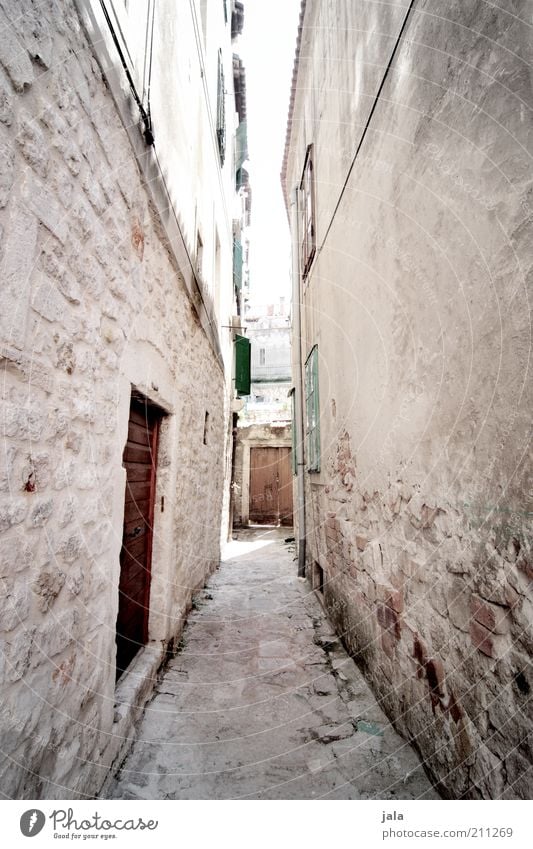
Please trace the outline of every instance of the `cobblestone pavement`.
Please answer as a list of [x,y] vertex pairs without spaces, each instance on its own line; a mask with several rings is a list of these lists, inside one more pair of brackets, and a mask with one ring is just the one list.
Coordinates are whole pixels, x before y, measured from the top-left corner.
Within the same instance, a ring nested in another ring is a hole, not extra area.
[[133,748],[107,792],[108,798],[145,799],[312,799],[423,799],[440,798],[429,782],[417,754],[392,728],[358,669],[346,653],[325,618],[322,607],[306,582],[297,579],[293,548],[284,542],[287,530],[260,530],[241,531],[228,548],[226,559],[198,597],[183,635],[183,647],[167,666],[140,723]]

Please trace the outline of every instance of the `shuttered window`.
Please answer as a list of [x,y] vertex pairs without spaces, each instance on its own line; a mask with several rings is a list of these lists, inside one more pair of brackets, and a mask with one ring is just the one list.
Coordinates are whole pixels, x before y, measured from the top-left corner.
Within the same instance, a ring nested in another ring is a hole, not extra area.
[[307,456],[307,469],[311,472],[320,472],[320,421],[318,375],[318,349],[315,345],[310,353],[305,365],[306,424]]
[[303,278],[306,277],[310,269],[316,250],[315,194],[313,152],[313,145],[308,146],[300,188],[302,193],[301,244],[301,269]]
[[295,392],[294,386],[290,391],[291,405],[291,434],[292,448],[291,452],[292,458],[292,471],[293,475],[297,475],[297,463],[296,440],[296,415]]
[[239,397],[250,395],[251,359],[251,344],[248,338],[237,335],[235,342],[235,382],[236,392]]
[[242,243],[237,239],[235,239],[233,245],[233,278],[235,290],[238,296],[242,288],[243,257]]
[[224,165],[225,155],[226,138],[225,115],[225,89],[222,56],[222,51],[218,51],[218,76],[217,99],[217,119],[216,130],[218,147],[221,165]]

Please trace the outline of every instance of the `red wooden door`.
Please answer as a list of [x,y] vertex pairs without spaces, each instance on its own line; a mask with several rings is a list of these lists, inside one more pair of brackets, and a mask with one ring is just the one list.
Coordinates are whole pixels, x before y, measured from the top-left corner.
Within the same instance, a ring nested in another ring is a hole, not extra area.
[[249,518],[250,522],[261,524],[292,525],[292,483],[290,463],[290,449],[275,447],[259,447],[250,449],[250,495]]
[[117,654],[117,680],[143,645],[147,643],[154,505],[158,431],[160,418],[160,412],[139,400],[132,398],[127,440],[122,461],[127,474],[122,548],[120,557],[119,606],[116,632]]

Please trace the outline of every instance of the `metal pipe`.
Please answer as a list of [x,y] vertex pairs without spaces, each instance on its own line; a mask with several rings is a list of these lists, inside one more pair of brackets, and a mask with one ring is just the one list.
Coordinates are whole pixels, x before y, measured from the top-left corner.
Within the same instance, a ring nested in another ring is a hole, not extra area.
[[293,343],[291,348],[294,386],[295,424],[296,432],[295,437],[297,488],[297,507],[296,511],[298,531],[298,577],[305,578],[306,540],[305,501],[305,475],[304,438],[302,360],[301,353],[301,299],[299,249],[299,227],[298,188],[294,188],[291,195],[291,210],[292,276],[292,311]]

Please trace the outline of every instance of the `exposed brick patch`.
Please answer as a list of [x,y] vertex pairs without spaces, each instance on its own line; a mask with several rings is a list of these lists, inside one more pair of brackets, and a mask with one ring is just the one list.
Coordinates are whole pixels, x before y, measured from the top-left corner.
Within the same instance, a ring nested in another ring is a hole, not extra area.
[[381,644],[382,648],[386,655],[390,658],[394,657],[397,641],[388,631],[383,631],[381,635]]
[[426,663],[427,653],[427,648],[418,635],[415,635],[413,642],[413,657],[424,667]]
[[505,608],[503,608],[485,601],[478,596],[472,595],[470,602],[470,609],[473,619],[492,632],[502,634],[507,632],[509,624]]
[[470,633],[472,644],[482,653],[489,657],[494,657],[494,645],[491,633],[490,631],[477,621],[473,620],[470,624]]
[[401,623],[398,614],[391,608],[384,604],[378,603],[377,608],[377,619],[382,628],[389,632],[397,640],[399,640],[401,635]]
[[464,716],[464,712],[462,708],[456,700],[454,693],[450,691],[448,704],[447,708],[453,720],[457,724]]
[[356,546],[359,551],[364,551],[368,543],[368,539],[366,536],[362,535],[356,535],[355,540]]
[[444,682],[445,676],[444,667],[441,660],[439,658],[433,657],[434,658],[429,658],[425,665],[426,674],[431,691],[440,697],[443,697],[445,693]]

